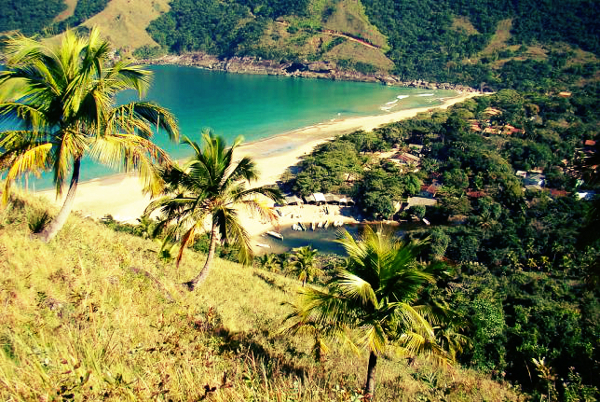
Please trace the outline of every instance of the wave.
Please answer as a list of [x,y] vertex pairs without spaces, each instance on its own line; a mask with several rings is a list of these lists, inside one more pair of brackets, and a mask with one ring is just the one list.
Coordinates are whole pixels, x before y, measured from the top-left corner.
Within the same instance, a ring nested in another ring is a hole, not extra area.
[[398,102],[398,99],[391,101],[386,103],[386,105],[392,105]]
[[421,97],[432,96],[435,94],[431,93],[428,93],[424,94],[419,94],[415,96]]
[[411,95],[399,95],[398,94],[397,99],[404,99],[409,97]]

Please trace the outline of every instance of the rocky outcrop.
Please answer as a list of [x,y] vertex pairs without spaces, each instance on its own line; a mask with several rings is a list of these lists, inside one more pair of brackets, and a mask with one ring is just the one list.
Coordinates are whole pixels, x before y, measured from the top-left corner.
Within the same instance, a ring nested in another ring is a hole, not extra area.
[[377,82],[387,85],[421,88],[433,90],[437,89],[458,90],[464,92],[477,90],[466,86],[447,83],[434,83],[421,80],[403,81],[392,75],[379,73],[371,74],[366,74],[358,72],[338,69],[337,65],[333,62],[321,61],[303,63],[299,62],[280,62],[252,57],[235,57],[223,59],[204,53],[190,53],[182,55],[168,55],[154,60],[140,60],[139,62],[145,64],[172,64],[184,66],[193,66],[206,69],[244,74],[254,74],[312,78],[338,80],[344,80],[366,82]]

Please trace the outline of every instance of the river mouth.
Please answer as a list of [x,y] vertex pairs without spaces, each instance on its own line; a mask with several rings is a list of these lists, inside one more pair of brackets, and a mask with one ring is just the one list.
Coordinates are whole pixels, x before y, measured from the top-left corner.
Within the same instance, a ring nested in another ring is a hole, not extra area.
[[[322,228],[317,228],[313,231],[309,227],[307,231],[299,231],[293,230],[291,226],[282,226],[279,233],[283,236],[283,240],[280,240],[265,233],[265,234],[253,238],[253,243],[255,254],[260,255],[271,253],[277,254],[290,252],[295,248],[306,246],[310,246],[315,249],[321,254],[333,254],[341,256],[347,255],[342,245],[337,242],[344,230],[347,231],[352,237],[357,238],[361,236],[366,226],[365,224],[347,224],[340,228],[330,226],[326,229]],[[422,224],[411,224],[393,225],[370,225],[375,231],[380,227],[389,233],[398,237],[402,237],[406,232],[418,228],[422,228]],[[270,247],[255,246],[259,244]]]

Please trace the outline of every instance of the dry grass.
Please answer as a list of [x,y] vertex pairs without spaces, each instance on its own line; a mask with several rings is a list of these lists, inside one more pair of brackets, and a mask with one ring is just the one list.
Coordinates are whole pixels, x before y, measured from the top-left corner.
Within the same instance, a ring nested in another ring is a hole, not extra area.
[[454,17],[451,27],[454,30],[458,32],[463,32],[469,35],[475,35],[479,34],[479,33],[467,17],[462,16]]
[[482,52],[481,51],[481,56],[489,55],[506,48],[506,44],[511,36],[510,31],[512,28],[512,19],[506,19],[498,22],[496,30],[490,42]]
[[64,0],[64,1],[67,6],[67,8],[56,17],[54,21],[59,22],[66,19],[74,14],[74,11],[76,7],[78,0]]
[[377,69],[387,71],[393,69],[394,63],[389,59],[379,50],[366,47],[358,43],[350,41],[346,41],[332,49],[324,55],[324,59],[333,61],[345,59],[349,59],[357,62],[361,62],[375,66]]
[[[287,311],[280,303],[293,299],[298,283],[288,278],[217,260],[208,281],[191,294],[178,285],[196,273],[203,261],[203,256],[187,252],[179,272],[156,258],[156,243],[113,231],[98,223],[73,215],[56,239],[48,244],[30,239],[28,220],[46,207],[38,199],[20,198],[0,210],[0,314],[0,399],[13,401],[88,400],[134,401],[159,400],[194,401],[204,399],[216,401],[350,401],[362,384],[366,365],[366,356],[355,356],[335,345],[324,362],[315,362],[311,355],[311,339],[299,337],[284,338],[275,333]],[[392,359],[383,359],[378,371],[377,400],[488,401],[519,400],[514,391],[470,370],[441,370],[419,360],[414,366]]]
[[157,18],[163,13],[169,10],[169,0],[111,0],[103,11],[86,21],[83,25],[89,27],[98,26],[102,32],[106,33],[115,48],[127,49],[133,50],[142,46],[147,45],[155,46],[158,44],[147,34],[146,29],[150,22]]

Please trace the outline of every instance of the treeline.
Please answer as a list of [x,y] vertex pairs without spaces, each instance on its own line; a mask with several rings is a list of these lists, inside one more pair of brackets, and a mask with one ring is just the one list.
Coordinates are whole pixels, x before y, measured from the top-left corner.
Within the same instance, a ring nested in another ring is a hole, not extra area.
[[52,0],[44,1],[25,0],[21,1],[8,1],[0,4],[0,32],[18,30],[25,35],[43,34],[46,35],[54,35],[63,31],[70,27],[77,27],[88,19],[100,12],[105,8],[110,0],[78,0],[73,15],[59,22],[52,22],[60,13],[66,9],[66,5],[63,0]]
[[34,0],[12,0],[10,1],[4,1],[0,3],[0,32],[19,30],[26,35],[31,35],[40,31],[51,24],[54,18],[61,12],[67,8],[63,0],[48,0],[44,1]]
[[[462,363],[491,372],[497,377],[518,382],[531,393],[569,400],[588,400],[597,392],[600,351],[596,342],[600,333],[600,290],[597,286],[600,257],[600,235],[593,229],[599,218],[592,202],[580,200],[574,195],[578,191],[599,191],[597,170],[598,148],[584,150],[584,140],[599,140],[597,128],[600,86],[595,84],[573,93],[571,97],[504,90],[492,96],[474,98],[446,110],[383,126],[370,133],[356,132],[319,147],[301,163],[299,173],[287,183],[300,193],[338,191],[353,195],[363,217],[403,219],[426,216],[435,228],[409,232],[410,237],[430,237],[430,247],[423,257],[444,260],[455,269],[455,276],[430,291],[431,300],[446,305],[457,314],[453,319],[472,343],[460,359]],[[423,145],[419,170],[409,165],[400,166],[372,152],[391,149],[416,154],[408,144]],[[438,205],[398,211],[397,205],[436,182]],[[526,186],[514,171],[544,169],[545,188]],[[548,375],[541,377],[533,374],[543,371]]]

